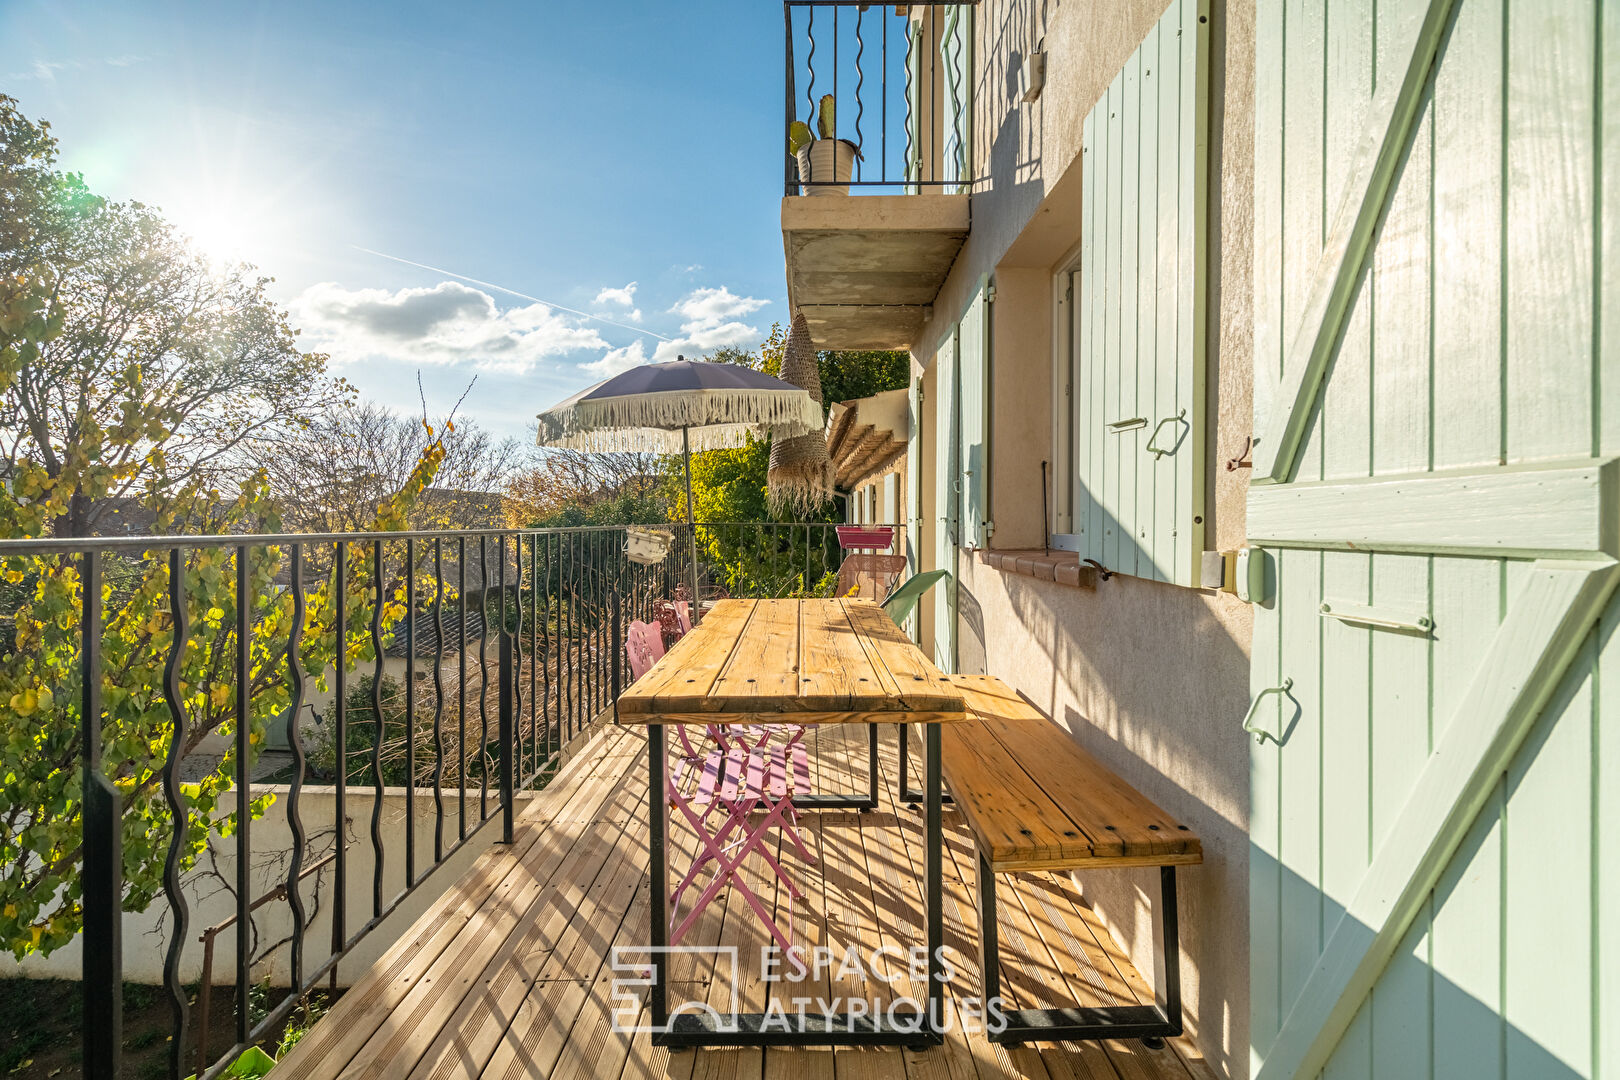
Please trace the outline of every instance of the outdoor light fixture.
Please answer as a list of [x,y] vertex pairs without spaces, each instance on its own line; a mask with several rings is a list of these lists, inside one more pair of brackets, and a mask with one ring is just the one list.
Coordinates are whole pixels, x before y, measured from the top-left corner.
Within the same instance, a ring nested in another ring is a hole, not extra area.
[[1040,96],[1044,87],[1046,75],[1046,55],[1038,45],[1037,50],[1026,55],[1022,63],[1020,79],[1021,89],[1021,100],[1027,103],[1036,101]]

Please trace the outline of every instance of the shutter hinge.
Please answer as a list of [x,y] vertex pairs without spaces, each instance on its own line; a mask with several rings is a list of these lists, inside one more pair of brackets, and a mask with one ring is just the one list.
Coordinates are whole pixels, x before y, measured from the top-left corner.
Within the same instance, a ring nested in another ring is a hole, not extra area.
[[993,535],[995,527],[994,522],[988,520],[982,523],[987,538]]
[[996,298],[996,285],[992,283],[985,288],[985,298],[987,302],[993,303]]

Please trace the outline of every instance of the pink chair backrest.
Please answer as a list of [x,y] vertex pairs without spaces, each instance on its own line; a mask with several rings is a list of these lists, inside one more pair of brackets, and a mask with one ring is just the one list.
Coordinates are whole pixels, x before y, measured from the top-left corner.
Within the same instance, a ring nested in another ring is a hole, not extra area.
[[675,601],[674,607],[682,635],[691,632],[691,623],[688,603],[684,601]]
[[661,631],[656,625],[633,620],[628,626],[626,646],[633,678],[638,679],[644,676],[664,653]]

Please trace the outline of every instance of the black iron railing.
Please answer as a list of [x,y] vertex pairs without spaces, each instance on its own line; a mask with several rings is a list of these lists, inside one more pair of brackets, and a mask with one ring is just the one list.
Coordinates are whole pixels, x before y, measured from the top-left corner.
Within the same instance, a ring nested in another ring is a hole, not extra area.
[[809,194],[813,189],[848,186],[869,190],[962,192],[971,189],[974,179],[971,126],[974,0],[887,5],[854,0],[785,0],[785,117],[783,139],[796,119],[805,123],[818,141],[821,103],[829,94],[833,100],[834,136],[854,146],[848,181],[843,179],[822,159],[805,176],[800,157],[788,151],[785,164],[785,194]]
[[[124,915],[149,903],[165,904],[163,982],[173,1015],[168,1074],[218,1077],[241,1052],[277,1029],[305,992],[337,977],[337,963],[492,820],[511,842],[517,793],[544,786],[582,735],[610,714],[619,687],[625,623],[673,617],[668,603],[690,591],[686,525],[656,525],[670,542],[660,562],[633,562],[625,527],[308,535],[0,541],[0,563],[77,589],[76,654],[67,661],[78,691],[59,717],[66,764],[83,770],[78,877],[82,887],[84,1074],[118,1076],[125,949],[152,949],[148,935],[123,939]],[[841,554],[833,523],[707,523],[695,526],[702,597],[833,595]],[[199,824],[234,856],[234,914],[192,938],[185,880],[197,861]],[[235,780],[219,800],[231,828],[204,821],[186,798],[209,731],[229,738],[225,768]],[[233,944],[234,1046],[208,1045],[205,1003],[216,937]],[[129,719],[130,676],[105,658],[108,643],[125,666],[138,639],[162,665],[161,685],[134,688],[153,702],[144,721]],[[194,942],[206,949],[198,1029],[181,971]],[[255,852],[256,825],[283,814],[291,851]],[[280,774],[253,780],[268,735],[284,736],[288,763]],[[161,860],[160,886],[137,898],[126,870],[138,874],[143,851]],[[287,986],[277,1002],[249,1001],[256,980],[275,965]],[[332,689],[314,747],[306,720],[318,679]],[[386,840],[384,802],[404,800],[404,843]],[[310,820],[311,780],[330,784],[328,820]],[[288,932],[270,945],[255,922],[277,912]],[[356,851],[371,858],[370,881],[354,881],[349,858]],[[357,886],[371,894],[353,918],[349,893]],[[434,831],[418,843],[418,809]],[[317,913],[325,913],[330,934],[313,933]],[[403,690],[388,690],[391,669],[403,676]],[[150,759],[129,753],[130,744],[149,748]],[[141,625],[130,617],[144,596]]]

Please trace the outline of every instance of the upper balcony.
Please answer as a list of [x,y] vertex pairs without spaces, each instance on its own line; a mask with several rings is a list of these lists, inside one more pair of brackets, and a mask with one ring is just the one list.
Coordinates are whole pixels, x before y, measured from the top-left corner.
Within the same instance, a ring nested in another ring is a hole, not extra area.
[[785,171],[782,221],[789,305],[805,314],[816,346],[827,349],[904,348],[910,346],[969,231],[969,193],[975,181],[971,150],[972,2],[879,5],[852,0],[787,0],[784,6],[786,28]]

